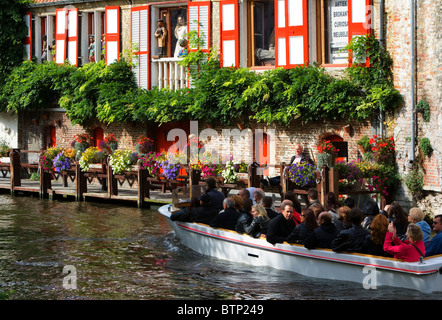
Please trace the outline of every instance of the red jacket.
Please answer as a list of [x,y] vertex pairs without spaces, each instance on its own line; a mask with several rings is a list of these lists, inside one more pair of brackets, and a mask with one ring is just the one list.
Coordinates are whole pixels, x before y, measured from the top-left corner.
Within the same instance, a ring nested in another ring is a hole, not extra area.
[[[387,232],[383,248],[385,252],[389,253],[394,255],[394,258],[403,260],[407,262],[413,262],[418,261],[421,255],[411,243],[407,240],[403,242],[398,238],[396,236],[393,240],[393,233]],[[425,254],[425,245],[422,240],[414,243],[417,248],[421,251],[424,256]]]

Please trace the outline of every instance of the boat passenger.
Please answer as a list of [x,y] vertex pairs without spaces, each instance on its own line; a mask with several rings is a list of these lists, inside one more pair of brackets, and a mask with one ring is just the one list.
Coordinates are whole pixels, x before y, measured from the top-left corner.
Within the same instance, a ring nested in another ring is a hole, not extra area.
[[255,188],[252,192],[252,196],[253,204],[261,204],[263,197],[264,199],[265,193],[262,188]]
[[339,231],[333,223],[332,220],[332,216],[329,211],[325,211],[319,214],[318,223],[320,227],[315,229],[312,234],[306,238],[304,242],[304,246],[308,249],[321,248],[331,248],[331,242],[336,238],[339,233]]
[[419,261],[421,257],[425,256],[425,245],[423,241],[423,233],[419,226],[413,223],[409,224],[406,231],[407,236],[407,240],[401,241],[398,237],[396,232],[396,228],[393,222],[391,222],[388,227],[388,232],[387,232],[384,244],[384,251],[385,251],[394,255],[394,258],[403,260],[407,262],[412,262]]
[[345,229],[347,229],[351,227],[351,223],[349,220],[348,216],[351,209],[350,207],[346,206],[341,206],[338,210],[338,218],[334,223],[338,230],[341,231]]
[[206,189],[207,187],[206,193],[210,195],[211,199],[211,207],[212,205],[215,209],[222,210],[223,208],[223,201],[225,198],[224,194],[218,190],[217,191],[216,184],[216,180],[213,178],[207,178],[206,181]]
[[373,221],[374,217],[380,213],[379,207],[376,202],[372,199],[369,199],[368,201],[364,203],[361,207],[361,209],[363,213],[364,219],[362,223],[363,227],[368,229]]
[[433,237],[428,245],[426,245],[426,256],[430,256],[438,254],[442,254],[442,215],[436,215],[433,219],[433,229],[437,234]]
[[[245,233],[244,227],[252,222],[253,217],[251,213],[251,207],[250,210],[244,209],[242,205],[243,200],[240,196],[236,195],[231,196],[235,200],[235,204],[236,202],[235,208],[239,211],[240,215],[238,219],[236,224],[235,229],[238,233]],[[238,205],[239,198],[241,201],[241,206]],[[250,203],[252,202],[249,198]]]
[[200,206],[200,199],[197,197],[193,197],[191,198],[189,207],[185,207],[176,212],[172,213],[170,218],[173,222],[174,221],[190,222],[190,211],[195,208]]
[[332,223],[333,222],[337,220],[339,216],[337,211],[340,206],[334,193],[332,192],[328,192],[326,196],[325,202],[324,206],[327,212],[328,211],[331,215],[332,219]]
[[302,208],[300,201],[298,199],[297,195],[292,191],[288,191],[284,193],[284,200],[291,200],[293,204],[295,211],[301,214]]
[[398,202],[395,201],[388,205],[383,209],[387,212],[387,216],[389,219],[389,221],[392,221],[395,227],[397,232],[397,236],[402,239],[406,239],[405,235],[407,228],[409,222],[408,221],[407,215],[405,213],[403,209]]
[[243,200],[248,198],[251,199],[251,196],[249,190],[246,188],[241,188],[238,192],[238,194]]
[[339,235],[332,241],[331,248],[334,251],[338,252],[342,251],[366,253],[366,239],[369,235],[369,230],[361,226],[362,219],[363,217],[361,208],[352,208],[349,213],[349,219],[352,224],[351,228],[340,231]]
[[306,209],[301,215],[301,224],[297,225],[287,238],[287,242],[292,243],[298,243],[303,244],[306,238],[311,235],[316,228],[318,228],[317,219],[312,209]]
[[223,199],[223,205],[224,209],[210,221],[210,226],[212,227],[229,229],[230,230],[235,230],[236,224],[240,214],[235,207],[235,201],[230,197]]
[[309,208],[315,204],[320,204],[322,205],[318,199],[318,192],[316,188],[310,188],[307,192],[308,205],[307,203],[308,208]]
[[213,207],[212,207],[210,202],[211,200],[210,196],[208,194],[204,194],[199,198],[200,202],[200,206],[192,209],[190,211],[190,222],[197,222],[202,223],[209,224],[212,219],[217,215],[219,211]]
[[287,240],[287,238],[292,231],[296,225],[292,218],[294,210],[292,205],[288,203],[284,203],[281,207],[282,211],[278,216],[270,220],[267,232],[266,238],[269,243],[274,244],[278,243],[282,243]]
[[324,211],[326,211],[323,205],[319,203],[313,203],[312,205],[307,208],[309,208],[314,212],[316,219],[317,219],[320,213]]
[[[295,226],[301,223],[301,213],[298,213],[295,208],[293,202],[290,200],[283,200],[281,203],[280,208],[284,208],[285,205],[288,204],[292,206],[294,210],[293,209],[292,219],[295,223]],[[302,213],[302,210],[301,211]]]
[[262,201],[262,204],[267,213],[267,217],[268,215],[269,219],[272,219],[278,215],[278,214],[273,208],[272,210],[273,202],[273,201],[271,197],[267,196],[265,196]]
[[371,230],[370,237],[368,237],[366,245],[368,254],[380,256],[393,257],[393,255],[389,253],[385,252],[383,247],[389,223],[387,218],[384,214],[379,214],[374,217],[369,229]]
[[247,225],[244,226],[245,233],[255,238],[260,238],[261,234],[265,234],[267,233],[268,225],[270,220],[267,214],[267,212],[262,205],[258,204],[252,207],[251,214],[253,218],[251,222]]
[[350,209],[355,207],[356,205],[355,200],[353,198],[349,197],[345,198],[344,202],[344,206],[346,206],[350,208]]
[[431,228],[429,225],[424,219],[425,215],[421,209],[416,207],[410,209],[408,217],[408,221],[411,223],[414,223],[420,227],[424,235],[423,240],[426,246],[430,241]]

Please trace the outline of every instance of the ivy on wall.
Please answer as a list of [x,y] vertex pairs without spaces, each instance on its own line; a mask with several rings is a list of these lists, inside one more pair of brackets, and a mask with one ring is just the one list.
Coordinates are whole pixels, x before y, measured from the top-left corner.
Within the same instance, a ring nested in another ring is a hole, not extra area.
[[[146,90],[137,88],[130,63],[122,57],[119,61],[107,66],[102,62],[87,64],[76,69],[68,64],[57,65],[53,62],[38,64],[28,61],[13,70],[0,90],[0,111],[11,111],[15,112],[37,110],[48,106],[53,101],[58,102],[73,123],[86,124],[90,121],[97,119],[105,123],[120,122],[154,122],[161,123],[179,120],[204,120],[209,123],[229,124],[250,120],[269,124],[273,123],[288,126],[295,121],[305,123],[335,119],[349,119],[363,121],[368,119],[381,108],[387,112],[391,112],[399,106],[402,100],[398,91],[394,89],[389,78],[391,65],[385,63],[386,53],[379,54],[379,48],[371,48],[377,41],[367,37],[366,41],[350,45],[362,47],[370,58],[374,68],[349,67],[344,78],[336,78],[326,73],[325,69],[317,66],[306,66],[289,69],[276,68],[262,73],[257,73],[245,68],[221,68],[219,61],[211,55],[202,62],[198,62],[199,71],[192,79],[193,87],[174,91],[163,89]],[[381,69],[385,76],[380,78],[378,74]]]

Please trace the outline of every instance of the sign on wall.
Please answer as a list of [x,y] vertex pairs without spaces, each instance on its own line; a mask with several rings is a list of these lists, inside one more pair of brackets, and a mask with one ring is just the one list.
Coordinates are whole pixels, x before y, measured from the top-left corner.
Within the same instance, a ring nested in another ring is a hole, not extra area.
[[329,26],[328,28],[329,32],[329,51],[330,63],[336,64],[343,63],[341,64],[347,63],[348,53],[347,51],[342,49],[348,44],[348,0],[329,0],[329,20],[328,18]]

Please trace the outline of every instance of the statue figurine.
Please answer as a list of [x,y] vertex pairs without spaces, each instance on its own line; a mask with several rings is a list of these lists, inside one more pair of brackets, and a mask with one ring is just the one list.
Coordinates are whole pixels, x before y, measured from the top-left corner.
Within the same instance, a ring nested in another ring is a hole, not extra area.
[[152,57],[154,58],[158,58],[163,57],[167,55],[167,35],[168,33],[163,19],[159,19],[158,21],[157,19],[157,28],[155,31],[154,35],[157,39],[158,47],[157,55]]

